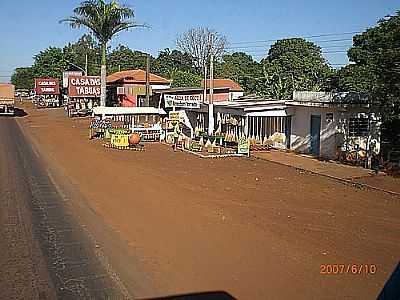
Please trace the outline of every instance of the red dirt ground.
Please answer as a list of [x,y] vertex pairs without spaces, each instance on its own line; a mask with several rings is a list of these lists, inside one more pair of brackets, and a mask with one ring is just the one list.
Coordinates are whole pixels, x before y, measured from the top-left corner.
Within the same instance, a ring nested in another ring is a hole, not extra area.
[[[219,160],[202,159],[186,153],[172,151],[169,147],[159,144],[148,144],[145,152],[127,152],[103,148],[100,141],[88,141],[87,120],[72,120],[65,118],[61,110],[34,110],[25,104],[28,116],[19,121],[39,143],[41,155],[49,155],[61,165],[66,176],[76,183],[87,198],[90,206],[128,243],[133,254],[140,260],[142,267],[155,283],[153,294],[142,297],[216,290],[225,290],[238,299],[375,299],[399,260],[400,246],[400,199],[382,193],[357,189],[322,177],[301,173],[292,168],[258,160],[235,158]],[[377,274],[348,274],[320,275],[320,264],[377,264]]]

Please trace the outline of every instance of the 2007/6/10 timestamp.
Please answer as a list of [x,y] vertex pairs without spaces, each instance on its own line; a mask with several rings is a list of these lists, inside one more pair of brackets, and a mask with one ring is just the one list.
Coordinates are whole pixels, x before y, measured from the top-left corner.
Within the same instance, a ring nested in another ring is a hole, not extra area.
[[374,264],[321,264],[320,267],[320,274],[325,275],[338,275],[343,274],[364,275],[375,274],[377,271],[377,266]]

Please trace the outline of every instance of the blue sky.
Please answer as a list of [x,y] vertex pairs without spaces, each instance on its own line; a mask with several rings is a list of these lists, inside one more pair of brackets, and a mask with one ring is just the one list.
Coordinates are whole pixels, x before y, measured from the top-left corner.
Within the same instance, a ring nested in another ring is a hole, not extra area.
[[[159,50],[167,47],[174,48],[177,35],[191,27],[202,25],[210,27],[225,35],[231,43],[231,47],[246,46],[251,47],[237,50],[247,50],[258,60],[268,48],[270,43],[234,44],[240,42],[267,40],[287,37],[360,31],[372,26],[381,18],[400,9],[399,0],[337,0],[333,1],[315,0],[304,1],[286,0],[275,1],[253,0],[240,1],[228,0],[172,0],[168,1],[154,0],[122,0],[135,9],[137,21],[150,24],[152,29],[139,29],[121,34],[113,41],[112,46],[122,43],[130,47],[157,55]],[[70,29],[67,25],[58,23],[59,20],[72,14],[73,8],[79,4],[79,0],[16,0],[12,1],[0,0],[0,21],[2,36],[0,50],[0,81],[6,81],[16,66],[31,66],[35,54],[49,46],[62,46],[71,41],[75,41],[86,31]],[[346,49],[351,45],[351,34],[311,39],[322,47],[326,57],[331,64],[339,65],[347,63]],[[344,41],[330,41],[334,39],[347,39]]]

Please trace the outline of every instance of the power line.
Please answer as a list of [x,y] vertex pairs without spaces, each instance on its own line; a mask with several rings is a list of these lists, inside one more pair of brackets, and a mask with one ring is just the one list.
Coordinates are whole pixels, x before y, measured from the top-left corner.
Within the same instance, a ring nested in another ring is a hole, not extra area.
[[[269,46],[273,44],[271,43],[278,41],[276,40],[272,40],[269,42],[264,42],[263,41],[264,45],[255,45],[249,46],[251,45],[241,46],[227,47],[224,49],[238,49],[255,48],[259,48]],[[333,39],[327,40],[315,41],[313,42],[317,44],[320,43],[328,43],[344,41],[352,41],[352,39],[346,38],[342,39]]]
[[[306,36],[297,36],[298,38],[302,38],[309,39],[323,37],[336,36],[347,35],[351,35],[363,33],[359,31],[354,31],[352,32],[334,33],[322,34]],[[263,43],[278,41],[279,39],[283,39],[286,37],[281,37],[283,38],[265,40],[251,41],[233,42],[231,43],[232,45],[241,44]]]

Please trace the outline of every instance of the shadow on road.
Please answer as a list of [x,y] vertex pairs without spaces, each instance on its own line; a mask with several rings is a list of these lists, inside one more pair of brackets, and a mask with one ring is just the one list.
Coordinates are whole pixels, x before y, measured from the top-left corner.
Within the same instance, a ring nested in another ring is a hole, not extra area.
[[25,117],[29,114],[27,113],[23,110],[23,109],[15,107],[14,110],[14,115],[0,115],[0,117],[7,118],[16,118]]
[[14,111],[14,117],[24,117],[28,115],[23,109],[19,108],[15,108]]
[[236,300],[235,298],[226,292],[222,291],[216,291],[214,292],[210,292],[196,293],[183,295],[169,296],[160,298],[146,299],[149,300],[162,300],[160,299],[167,300]]
[[399,300],[400,298],[400,261],[399,263],[386,283],[383,289],[377,299],[378,300]]

